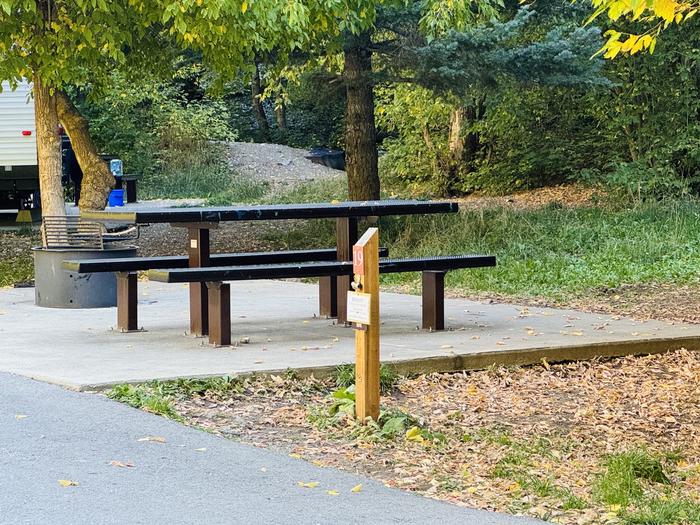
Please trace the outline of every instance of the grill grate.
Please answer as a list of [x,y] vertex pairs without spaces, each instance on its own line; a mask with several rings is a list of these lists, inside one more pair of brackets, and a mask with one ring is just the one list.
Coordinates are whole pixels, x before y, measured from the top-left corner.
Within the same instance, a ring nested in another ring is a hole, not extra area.
[[42,243],[45,248],[82,249],[91,249],[100,250],[104,248],[103,240],[104,226],[100,223],[84,221],[78,216],[49,216],[43,218],[41,227]]

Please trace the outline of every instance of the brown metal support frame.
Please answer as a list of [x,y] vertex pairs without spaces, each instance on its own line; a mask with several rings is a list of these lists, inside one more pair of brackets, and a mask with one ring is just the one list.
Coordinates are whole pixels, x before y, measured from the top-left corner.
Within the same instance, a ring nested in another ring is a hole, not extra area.
[[123,332],[138,331],[137,296],[137,279],[138,277],[136,273],[122,272],[117,272],[117,329]]
[[336,278],[327,276],[319,278],[319,312],[321,317],[332,318],[337,317],[337,283]]
[[216,346],[227,346],[231,344],[230,292],[230,285],[219,282],[209,282],[205,284],[208,290],[209,324],[209,343]]
[[[209,319],[208,310],[208,299],[206,286],[202,283],[189,283],[190,309],[190,333],[196,336],[203,336],[208,334]],[[210,266],[210,241],[209,228],[196,225],[188,225],[188,245],[189,267],[203,267]]]
[[422,271],[422,328],[435,331],[444,330],[444,289],[445,271]]
[[[355,217],[336,218],[337,261],[352,261],[352,248],[358,239],[358,219]],[[351,288],[351,276],[340,276],[336,278],[337,285],[336,296],[337,320],[338,324],[347,324],[347,293]]]

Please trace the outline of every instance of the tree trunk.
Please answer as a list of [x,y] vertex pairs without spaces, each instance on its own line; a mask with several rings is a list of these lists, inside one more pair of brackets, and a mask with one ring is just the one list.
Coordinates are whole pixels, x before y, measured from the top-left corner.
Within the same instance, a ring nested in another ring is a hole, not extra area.
[[283,98],[279,96],[275,102],[275,114],[277,126],[280,131],[286,132],[288,128],[287,129],[286,107]]
[[90,135],[88,122],[78,111],[64,92],[56,90],[56,96],[58,117],[71,140],[72,147],[83,174],[79,205],[81,209],[88,210],[103,209],[107,200],[110,190],[114,185],[115,181],[106,162],[101,159]]
[[263,91],[260,75],[259,65],[256,60],[252,79],[251,80],[251,101],[254,115],[264,140],[269,140],[269,135],[270,129],[262,103],[261,98]]
[[66,212],[62,185],[61,181],[62,173],[61,145],[55,95],[51,94],[49,87],[43,84],[39,77],[35,76],[33,80],[33,89],[35,112],[36,132],[42,216],[65,216]]
[[462,133],[466,112],[464,106],[451,110],[450,121],[450,128],[448,145],[452,164],[459,164],[462,160],[464,154],[465,144],[465,140]]
[[374,112],[372,65],[370,45],[371,41],[369,33],[347,36],[344,48],[344,77],[346,84],[347,99],[346,116],[346,167],[350,200],[374,200],[380,198],[380,185],[378,173],[378,161]]

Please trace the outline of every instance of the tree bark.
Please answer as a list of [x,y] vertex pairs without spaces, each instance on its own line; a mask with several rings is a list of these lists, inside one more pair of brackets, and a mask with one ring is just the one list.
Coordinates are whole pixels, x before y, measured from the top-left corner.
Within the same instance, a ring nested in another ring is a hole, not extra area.
[[256,60],[252,79],[251,80],[251,101],[254,115],[264,139],[268,141],[270,133],[270,127],[262,103],[261,98],[263,91],[260,75],[259,65]]
[[275,102],[275,114],[277,126],[280,131],[286,132],[288,128],[287,129],[286,107],[283,98],[279,96]]
[[462,133],[466,112],[464,106],[451,110],[450,121],[450,126],[449,139],[448,143],[452,164],[459,164],[462,160],[464,154],[465,144],[465,139]]
[[371,48],[370,34],[366,32],[359,35],[351,35],[346,38],[344,49],[344,79],[346,83],[347,102],[346,111],[346,170],[348,179],[349,200],[374,200],[380,198],[380,183],[378,173],[378,161],[374,112]]
[[38,75],[33,78],[33,88],[36,128],[37,149],[42,216],[65,216],[66,212],[62,185],[61,180],[62,174],[61,141],[59,133],[59,123],[56,106],[56,99],[49,87],[44,85]]
[[104,209],[110,190],[114,187],[115,181],[106,162],[101,159],[90,135],[88,122],[79,112],[64,92],[56,90],[56,97],[58,117],[69,137],[77,160],[83,173],[79,205],[81,209],[89,210]]

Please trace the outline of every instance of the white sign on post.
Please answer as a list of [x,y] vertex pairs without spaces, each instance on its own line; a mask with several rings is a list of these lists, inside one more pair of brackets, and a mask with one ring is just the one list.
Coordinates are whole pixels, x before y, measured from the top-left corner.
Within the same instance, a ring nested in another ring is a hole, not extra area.
[[349,291],[347,295],[347,320],[353,322],[365,325],[370,325],[371,301],[371,294],[358,292]]

